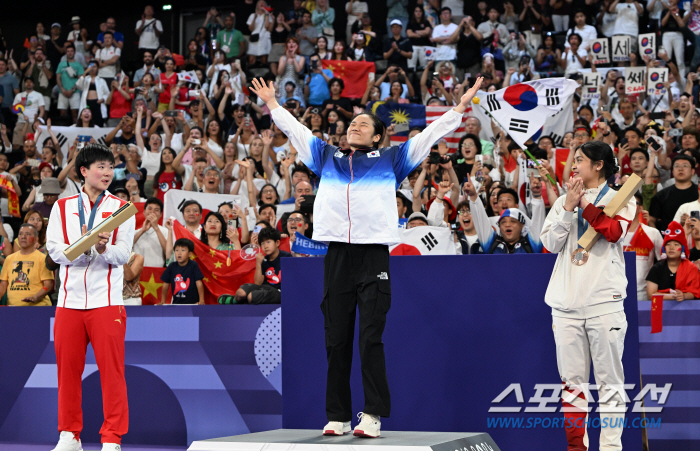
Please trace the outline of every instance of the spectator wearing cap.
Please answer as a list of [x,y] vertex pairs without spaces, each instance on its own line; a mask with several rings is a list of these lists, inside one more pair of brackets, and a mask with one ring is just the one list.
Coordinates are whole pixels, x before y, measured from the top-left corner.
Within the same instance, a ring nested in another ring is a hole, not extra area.
[[385,40],[384,45],[383,58],[388,61],[388,65],[393,65],[399,67],[404,71],[408,70],[408,60],[413,57],[413,48],[409,39],[405,37],[402,37],[403,27],[401,20],[397,19],[393,19],[390,24],[391,36]]
[[544,203],[541,197],[541,190],[537,193],[533,190],[532,208],[533,212],[533,220],[520,210],[516,208],[508,208],[503,210],[498,220],[498,234],[493,228],[476,190],[471,182],[466,182],[465,191],[470,200],[469,204],[479,241],[486,254],[540,253],[542,253],[543,246],[539,238],[545,218],[545,210]]
[[310,73],[305,77],[304,86],[304,95],[308,100],[309,106],[322,106],[324,101],[330,99],[330,93],[328,84],[334,76],[330,69],[323,69],[320,57],[316,52],[309,57],[310,65]]
[[406,228],[411,229],[416,227],[429,226],[428,220],[425,215],[421,212],[415,212],[410,215],[408,219]]
[[122,200],[128,202],[130,199],[129,193],[126,188],[122,187],[118,187],[113,190],[110,191],[113,195]]
[[73,16],[71,19],[71,31],[69,31],[66,41],[72,43],[75,47],[75,59],[83,65],[83,69],[87,67],[87,63],[84,57],[89,54],[89,50],[93,42],[88,40],[88,33],[86,28],[81,27],[81,20],[79,16]]
[[36,202],[30,209],[38,212],[43,215],[44,218],[49,218],[52,208],[62,191],[58,179],[53,177],[49,177],[42,180],[40,190],[40,192],[43,196],[43,202]]
[[460,228],[456,233],[456,237],[461,248],[461,254],[465,255],[472,254],[482,254],[484,253],[479,242],[468,200],[464,200],[457,205],[458,221]]
[[66,40],[61,37],[62,26],[58,23],[52,23],[50,31],[50,39],[45,42],[45,50],[47,59],[51,62],[51,67],[56,68],[65,52],[65,48]]
[[683,204],[697,200],[698,196],[698,185],[692,183],[692,179],[696,162],[693,157],[685,155],[677,155],[672,162],[672,174],[674,178],[674,185],[661,190],[652,198],[649,210],[649,225],[660,230],[665,230],[673,219],[677,211]]
[[443,7],[440,11],[440,24],[434,27],[430,41],[435,44],[438,49],[438,58],[442,60],[454,60],[456,57],[456,52],[457,44],[452,42],[452,35],[460,28],[452,22],[452,10],[448,7]]
[[671,221],[664,233],[661,260],[652,267],[647,276],[647,295],[649,299],[658,294],[663,294],[663,299],[680,301],[700,298],[700,273],[696,265],[690,262],[687,241],[683,228],[679,223]]
[[391,30],[391,25],[394,20],[399,20],[402,24],[402,30],[401,32],[403,37],[406,37],[405,32],[407,28],[408,21],[409,17],[407,10],[408,0],[387,0],[387,20],[386,22],[387,26],[387,30]]
[[45,112],[43,116],[38,116],[45,119],[47,113],[50,109],[51,103],[51,94],[50,83],[54,76],[53,68],[55,68],[46,57],[43,47],[38,47],[32,56],[30,53],[30,63],[24,73],[26,77],[30,77],[34,83],[34,89],[43,96],[44,102]]

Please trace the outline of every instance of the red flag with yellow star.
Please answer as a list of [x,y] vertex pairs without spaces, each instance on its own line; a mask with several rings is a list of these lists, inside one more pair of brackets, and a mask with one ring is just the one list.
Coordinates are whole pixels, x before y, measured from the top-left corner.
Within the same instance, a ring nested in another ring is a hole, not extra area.
[[[154,305],[160,303],[161,299],[161,289],[169,290],[169,287],[161,281],[161,276],[166,269],[163,267],[144,267],[141,273],[139,282],[142,290],[142,305]],[[168,300],[170,296],[166,296],[166,302],[170,302]]]
[[17,217],[21,217],[20,210],[19,199],[14,188],[14,186],[11,181],[3,176],[0,176],[0,188],[3,188],[7,190],[8,206],[9,212],[11,216]]
[[375,72],[375,63],[369,62],[342,60],[322,60],[323,69],[330,69],[334,76],[343,80],[345,87],[342,93],[342,97],[355,98],[361,98],[364,94],[367,87],[368,77],[370,72]]
[[232,250],[230,254],[230,267],[227,263],[229,252],[214,249],[203,243],[177,221],[173,222],[173,231],[176,239],[187,238],[194,242],[195,249],[192,259],[197,262],[204,277],[203,282],[205,290],[205,304],[217,304],[218,297],[225,294],[232,295],[245,283],[254,283],[254,278],[256,263],[255,257],[256,253],[244,254],[246,258],[241,257],[242,250]]

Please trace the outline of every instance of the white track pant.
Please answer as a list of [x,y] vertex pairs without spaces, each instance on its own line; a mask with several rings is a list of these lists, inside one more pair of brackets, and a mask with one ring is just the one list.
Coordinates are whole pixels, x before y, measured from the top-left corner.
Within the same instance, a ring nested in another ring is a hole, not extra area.
[[[609,409],[612,404],[624,407],[624,398],[619,394],[623,392],[624,376],[622,359],[627,323],[624,311],[583,320],[565,318],[553,316],[553,330],[556,344],[557,364],[563,386],[562,403],[565,410],[565,425],[569,451],[578,450],[584,451],[588,449],[588,434],[584,423],[588,418],[588,398],[590,394],[588,388],[591,361],[593,361],[595,379],[598,386],[598,400],[603,399],[613,386],[618,390],[608,403],[591,404],[591,408]],[[624,421],[624,412],[600,412],[601,425],[600,444],[600,451],[621,450],[622,421]],[[602,424],[607,420],[608,427]]]

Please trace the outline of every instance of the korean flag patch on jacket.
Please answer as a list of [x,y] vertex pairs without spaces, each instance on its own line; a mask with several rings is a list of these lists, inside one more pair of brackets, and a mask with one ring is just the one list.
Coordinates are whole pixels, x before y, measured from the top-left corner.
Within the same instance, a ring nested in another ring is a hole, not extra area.
[[380,151],[378,150],[377,150],[367,153],[367,157],[369,158],[373,158],[380,157]]

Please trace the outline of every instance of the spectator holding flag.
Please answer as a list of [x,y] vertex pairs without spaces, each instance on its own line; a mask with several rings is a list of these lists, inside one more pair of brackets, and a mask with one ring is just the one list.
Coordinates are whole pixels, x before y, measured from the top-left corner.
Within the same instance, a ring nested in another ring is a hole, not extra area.
[[[399,243],[395,192],[400,184],[427,156],[433,143],[456,129],[482,82],[480,77],[455,106],[415,136],[399,146],[378,148],[384,137],[385,127],[379,118],[369,112],[355,115],[348,127],[347,138],[350,149],[344,150],[321,141],[277,103],[272,81],[267,87],[262,79],[254,80],[251,90],[267,105],[276,124],[289,138],[302,162],[313,172],[322,177],[315,202],[313,240],[330,242],[325,261],[323,312],[325,319],[328,367],[326,411],[329,422],[323,430],[323,435],[342,435],[351,429],[352,408],[349,382],[352,358],[355,306],[359,306],[360,320],[360,344],[365,404],[359,425],[355,428],[354,435],[373,438],[380,436],[380,416],[390,416],[391,404],[384,355],[382,336],[391,300],[391,293],[388,245]],[[356,290],[359,283],[364,289]]]

